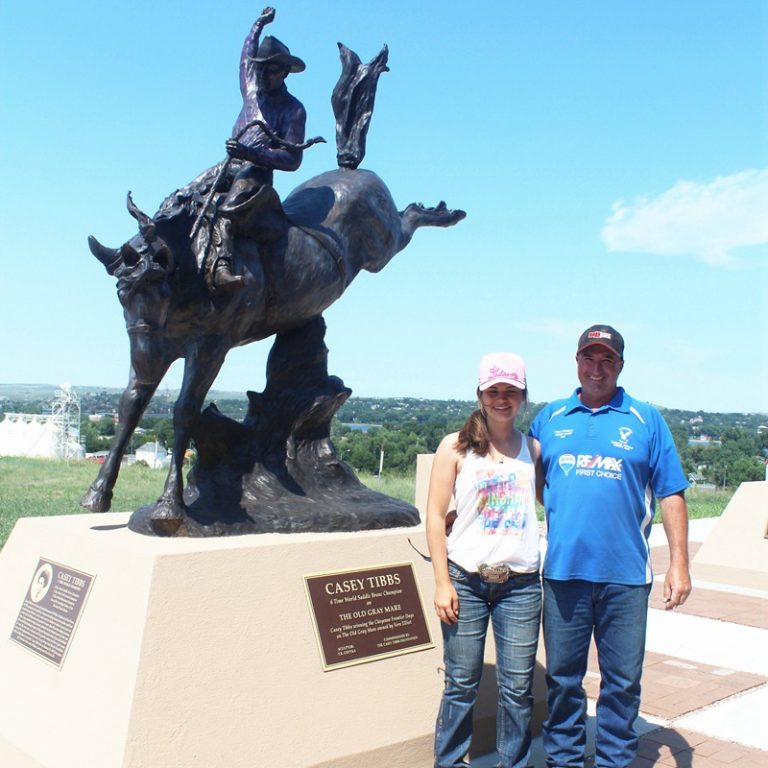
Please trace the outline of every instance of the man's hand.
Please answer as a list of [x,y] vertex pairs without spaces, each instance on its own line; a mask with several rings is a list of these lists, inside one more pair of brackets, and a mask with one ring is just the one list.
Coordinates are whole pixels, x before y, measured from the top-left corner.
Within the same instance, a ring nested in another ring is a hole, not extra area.
[[438,618],[444,623],[449,624],[454,624],[458,621],[459,607],[459,600],[455,589],[450,582],[445,585],[440,586],[436,586],[434,600],[434,604]]
[[260,29],[273,21],[275,17],[275,9],[269,6],[264,8],[259,17],[258,22]]
[[669,610],[675,608],[684,604],[692,588],[690,576],[687,566],[679,566],[671,564],[666,574],[664,584],[664,603],[665,609]]

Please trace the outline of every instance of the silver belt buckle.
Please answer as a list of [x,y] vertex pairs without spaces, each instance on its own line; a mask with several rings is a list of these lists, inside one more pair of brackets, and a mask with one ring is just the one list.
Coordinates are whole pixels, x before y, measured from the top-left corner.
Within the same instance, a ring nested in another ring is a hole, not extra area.
[[505,583],[510,577],[512,572],[509,566],[505,564],[490,565],[485,563],[478,564],[478,572],[482,580],[488,583]]

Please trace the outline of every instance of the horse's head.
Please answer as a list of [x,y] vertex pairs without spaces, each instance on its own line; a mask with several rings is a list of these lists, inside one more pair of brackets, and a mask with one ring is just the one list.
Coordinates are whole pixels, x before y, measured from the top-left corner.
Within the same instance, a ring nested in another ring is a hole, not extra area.
[[139,224],[140,233],[118,248],[107,248],[91,236],[89,240],[90,250],[105,267],[108,273],[117,278],[117,293],[123,308],[127,331],[130,337],[132,364],[140,380],[147,381],[156,380],[161,366],[165,366],[167,357],[163,336],[171,297],[170,276],[174,268],[174,259],[171,249],[157,234],[155,221],[140,210],[134,203],[129,192],[127,202],[128,210]]

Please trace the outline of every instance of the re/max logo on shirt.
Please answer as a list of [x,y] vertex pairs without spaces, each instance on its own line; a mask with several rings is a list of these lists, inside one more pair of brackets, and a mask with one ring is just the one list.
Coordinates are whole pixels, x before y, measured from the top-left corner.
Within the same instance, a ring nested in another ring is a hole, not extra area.
[[[622,471],[623,459],[619,459],[611,457],[605,457],[597,455],[587,455],[581,454],[576,457],[575,466],[576,467],[575,476],[594,477],[613,480],[621,480],[623,476]],[[567,474],[570,469],[562,468]]]
[[567,453],[561,455],[558,462],[559,467],[566,476],[576,467],[575,476],[598,477],[616,480],[622,480],[622,471],[623,459],[583,454],[576,456]]
[[597,469],[605,469],[617,472],[622,472],[622,467],[623,459],[618,459],[611,457],[605,457],[597,455],[585,455],[581,454],[577,456],[576,463],[576,468]]

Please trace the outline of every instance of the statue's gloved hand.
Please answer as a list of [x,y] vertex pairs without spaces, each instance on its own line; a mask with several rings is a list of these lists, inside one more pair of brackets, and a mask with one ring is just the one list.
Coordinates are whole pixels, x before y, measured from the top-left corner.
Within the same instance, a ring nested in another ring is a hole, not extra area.
[[229,139],[226,143],[227,154],[232,158],[248,161],[253,164],[268,168],[280,167],[278,163],[274,161],[270,161],[270,153],[275,154],[275,150],[267,150],[256,146],[252,147],[247,146],[239,142],[235,139]]
[[226,149],[228,156],[234,159],[247,160],[249,159],[249,151],[247,147],[235,139],[229,139],[226,143]]
[[275,17],[275,8],[267,6],[262,11],[259,17],[258,22],[260,28],[262,28],[273,21]]

